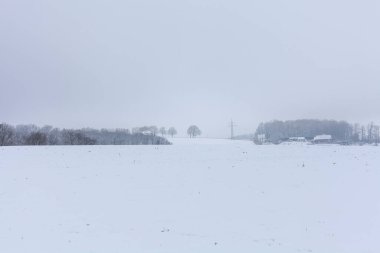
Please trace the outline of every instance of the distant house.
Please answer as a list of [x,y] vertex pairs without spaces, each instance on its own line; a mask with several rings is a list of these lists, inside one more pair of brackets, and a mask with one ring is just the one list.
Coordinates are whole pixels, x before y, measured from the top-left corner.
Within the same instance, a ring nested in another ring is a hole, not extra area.
[[140,132],[144,135],[153,135],[153,133],[151,131],[148,130]]
[[333,140],[331,135],[327,135],[326,134],[322,135],[318,135],[314,137],[313,142],[313,143],[318,144],[320,144],[327,143],[325,144],[332,143]]
[[290,136],[289,141],[296,142],[306,142],[307,141],[305,137],[291,137]]
[[264,134],[260,134],[257,136],[257,140],[261,143],[265,143],[266,141],[266,135]]

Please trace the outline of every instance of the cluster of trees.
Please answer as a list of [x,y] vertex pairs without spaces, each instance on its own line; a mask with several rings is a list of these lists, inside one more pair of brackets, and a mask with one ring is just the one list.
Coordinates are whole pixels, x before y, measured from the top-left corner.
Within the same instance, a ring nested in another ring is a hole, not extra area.
[[374,143],[378,144],[380,141],[380,126],[376,125],[372,122],[366,125],[361,125],[357,123],[352,125],[352,132],[351,139],[356,142],[369,143]]
[[142,127],[136,127],[132,129],[132,133],[136,134],[137,133],[148,134],[148,135],[150,134],[154,136],[155,136],[159,133],[163,137],[167,135],[169,135],[173,138],[176,134],[177,136],[177,130],[173,127],[171,127],[167,129],[165,127],[161,127],[159,128],[156,126],[144,126]]
[[327,134],[332,136],[334,140],[338,142],[357,143],[378,143],[380,140],[380,127],[372,123],[371,123],[366,126],[358,124],[350,124],[346,121],[324,120],[317,120],[301,119],[303,120],[279,121],[277,120],[260,124],[255,133],[255,140],[258,141],[260,136],[265,135],[266,140],[273,143],[278,143],[288,139],[291,137],[306,137],[306,139],[313,139],[316,135]]
[[[171,127],[167,129],[163,127],[158,128],[157,126],[144,126],[142,127],[136,127],[132,129],[132,133],[135,134],[140,133],[146,135],[151,135],[155,136],[159,134],[163,137],[167,135],[173,137],[177,134],[177,130],[173,127]],[[190,138],[194,138],[197,136],[201,135],[201,131],[198,126],[194,125],[190,125],[187,131],[187,133]]]
[[21,145],[92,145],[96,144],[103,145],[140,145],[151,144],[160,145],[171,144],[165,138],[150,134],[144,134],[140,132],[132,133],[127,129],[118,129],[114,130],[102,129],[100,130],[88,128],[78,130],[72,129],[64,129],[54,128],[51,126],[38,127],[34,125],[18,125],[14,127],[3,122],[0,126],[0,146]]

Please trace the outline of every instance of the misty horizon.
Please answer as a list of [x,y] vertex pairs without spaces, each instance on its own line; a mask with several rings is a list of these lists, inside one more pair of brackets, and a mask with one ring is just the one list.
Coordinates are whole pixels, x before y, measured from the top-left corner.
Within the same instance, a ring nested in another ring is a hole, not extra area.
[[14,125],[31,123],[41,126],[47,124],[62,128],[129,128],[146,125],[175,126],[181,136],[185,136],[188,125],[195,124],[201,128],[203,137],[229,137],[229,120],[236,122],[235,134],[254,133],[259,123],[273,120],[316,119],[331,119],[364,124],[371,122],[380,123],[379,109],[380,79],[379,73],[380,57],[378,28],[380,4],[375,1],[319,1],[315,3],[299,1],[290,2],[214,1],[106,1],[71,1],[57,2],[14,0],[5,0],[0,3],[0,31],[2,35],[0,58],[0,120]]
[[[115,127],[93,127],[89,126],[81,127],[66,127],[58,126],[50,124],[45,124],[39,125],[32,123],[21,123],[17,124],[9,124],[14,126],[21,125],[26,125],[24,126],[33,125],[37,127],[42,128],[48,126],[53,128],[64,129],[72,129],[76,130],[85,129],[90,129],[99,130],[104,129],[113,131],[120,129],[124,129],[128,130],[132,132],[134,128],[151,127],[158,127],[156,128],[164,127],[166,130],[171,127],[174,127],[178,132],[176,135],[177,138],[189,137],[188,136],[187,130],[189,126],[183,128],[178,128],[173,125],[163,126],[152,124],[147,124],[139,126],[123,127],[125,126]],[[261,123],[268,123],[276,121],[286,122],[307,120],[328,121],[341,122],[345,122],[353,126],[355,124],[366,127],[369,123],[374,123],[373,121],[361,123],[359,122],[348,122],[344,120],[330,119],[292,119],[282,120],[274,119],[264,122],[265,121],[260,122],[257,126],[253,128],[253,130],[245,132],[240,132],[237,128],[236,122],[233,122],[234,126],[234,136],[247,135],[254,135],[258,128]],[[225,135],[226,136],[221,136],[205,135],[202,130],[202,134],[197,138],[227,138],[227,139],[231,138],[231,129],[229,125]],[[8,122],[1,122],[4,123],[10,123]]]

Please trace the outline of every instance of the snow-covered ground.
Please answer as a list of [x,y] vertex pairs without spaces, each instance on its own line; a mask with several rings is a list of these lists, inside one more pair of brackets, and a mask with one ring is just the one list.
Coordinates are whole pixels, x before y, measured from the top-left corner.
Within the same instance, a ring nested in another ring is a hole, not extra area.
[[380,252],[380,147],[363,147],[296,145],[269,145],[257,146],[247,141],[192,139],[174,139],[172,146],[60,146],[38,147],[0,147],[0,253],[85,253],[166,252],[170,253],[229,252],[340,252]]

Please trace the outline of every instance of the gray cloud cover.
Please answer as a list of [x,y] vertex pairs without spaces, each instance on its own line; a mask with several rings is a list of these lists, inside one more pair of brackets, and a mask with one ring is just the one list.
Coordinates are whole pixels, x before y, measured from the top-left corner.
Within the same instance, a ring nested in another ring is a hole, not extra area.
[[234,1],[198,0],[95,1],[1,0],[0,5],[0,120],[14,124],[22,123],[51,124],[61,127],[130,127],[142,125],[176,126],[183,135],[188,124],[198,124],[206,136],[224,137],[228,135],[228,122],[232,117],[238,124],[238,132],[252,132],[259,122],[274,119],[318,118],[341,119],[355,122],[380,121],[380,38],[379,33],[380,5],[378,1],[327,0],[313,1],[258,1],[238,0]]

